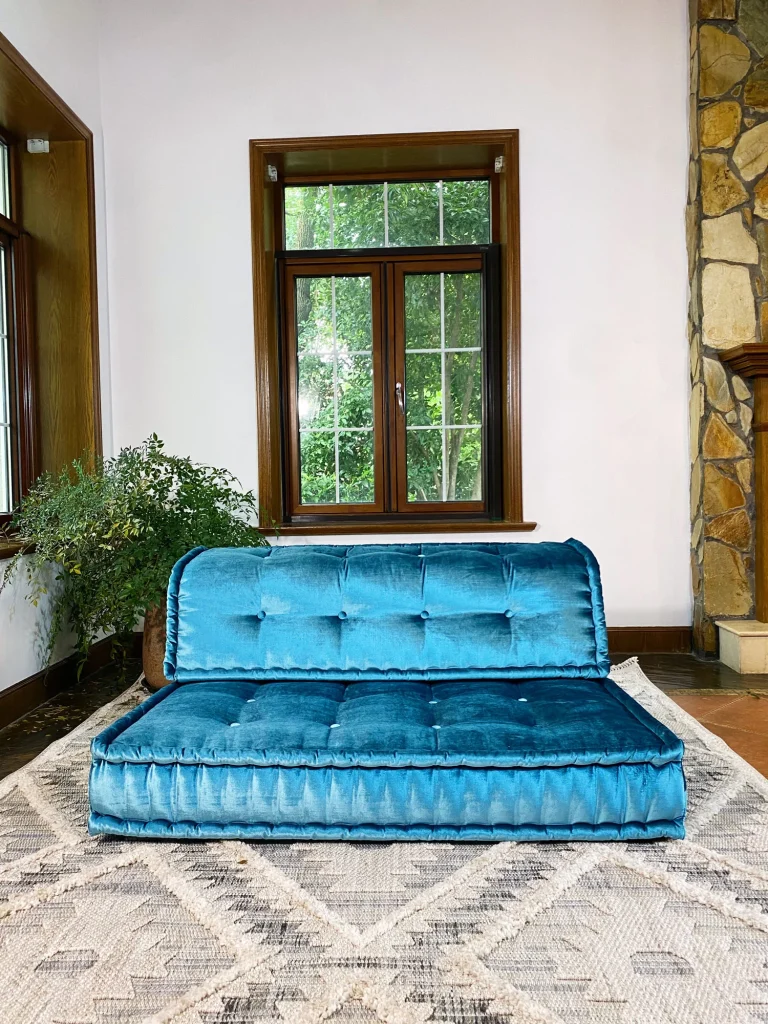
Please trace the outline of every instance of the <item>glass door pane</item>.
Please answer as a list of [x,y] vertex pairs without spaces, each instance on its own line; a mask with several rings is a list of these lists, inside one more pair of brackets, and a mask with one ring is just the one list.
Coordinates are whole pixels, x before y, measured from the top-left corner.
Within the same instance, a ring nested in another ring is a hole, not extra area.
[[483,317],[481,272],[405,273],[403,280],[406,492],[408,503],[435,502],[483,502]]
[[7,514],[11,512],[13,503],[11,427],[10,353],[9,334],[10,311],[8,306],[9,300],[7,285],[8,275],[8,253],[5,246],[0,245],[0,514]]
[[374,350],[371,275],[297,276],[294,280],[299,477],[299,501],[301,505],[332,505],[371,504],[375,502],[375,453]]

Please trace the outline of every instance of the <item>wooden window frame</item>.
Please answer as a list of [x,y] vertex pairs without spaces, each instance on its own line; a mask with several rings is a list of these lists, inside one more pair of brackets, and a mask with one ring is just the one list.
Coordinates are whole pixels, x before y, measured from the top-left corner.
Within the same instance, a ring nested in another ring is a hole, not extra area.
[[[0,244],[6,250],[5,275],[5,292],[7,299],[7,363],[10,419],[11,427],[11,459],[10,466],[12,507],[27,493],[38,472],[34,351],[31,330],[29,260],[29,236],[23,232],[20,221],[20,198],[18,152],[17,142],[4,131],[0,130],[0,138],[7,148],[10,204],[10,217],[0,214]],[[0,528],[6,527],[11,523],[12,513],[0,513]]]
[[[17,362],[11,373],[17,427],[14,501],[20,499],[40,472],[58,474],[65,465],[85,452],[102,453],[95,195],[93,135],[88,127],[0,32],[0,133],[11,151],[11,221],[0,217],[0,229],[13,237],[13,351],[8,354]],[[20,548],[7,529],[8,516],[0,516],[0,560]],[[29,154],[25,141],[30,137],[47,139],[49,152]]]
[[[258,473],[259,498],[264,514],[264,527],[282,534],[492,531],[499,530],[530,531],[537,525],[523,518],[520,395],[520,314],[518,132],[494,131],[254,140],[250,142]],[[293,485],[286,478],[282,453],[283,436],[289,437],[281,394],[281,329],[277,286],[277,255],[283,248],[282,188],[286,185],[338,181],[409,180],[475,176],[490,177],[495,200],[492,204],[493,234],[499,241],[501,310],[498,394],[501,451],[487,453],[501,468],[501,479],[487,480],[487,486],[499,495],[491,514],[479,515],[475,508],[426,507],[403,514],[330,515],[314,506],[296,523]],[[275,182],[269,168],[277,170]],[[501,171],[494,170],[501,157]]]

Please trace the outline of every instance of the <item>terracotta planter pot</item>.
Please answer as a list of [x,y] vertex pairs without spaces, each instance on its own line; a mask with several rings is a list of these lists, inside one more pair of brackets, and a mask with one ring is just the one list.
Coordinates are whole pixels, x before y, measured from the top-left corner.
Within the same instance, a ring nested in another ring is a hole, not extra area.
[[148,609],[145,615],[142,652],[143,670],[147,685],[154,691],[164,687],[169,681],[164,677],[163,667],[166,639],[166,606],[164,601],[161,605]]

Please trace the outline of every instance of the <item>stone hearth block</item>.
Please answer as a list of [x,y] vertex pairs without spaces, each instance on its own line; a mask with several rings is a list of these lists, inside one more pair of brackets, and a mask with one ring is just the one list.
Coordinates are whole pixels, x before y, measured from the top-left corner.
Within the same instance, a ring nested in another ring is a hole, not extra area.
[[719,629],[720,649],[720,660],[730,668],[741,674],[768,673],[768,624],[754,620],[721,621],[716,622]]

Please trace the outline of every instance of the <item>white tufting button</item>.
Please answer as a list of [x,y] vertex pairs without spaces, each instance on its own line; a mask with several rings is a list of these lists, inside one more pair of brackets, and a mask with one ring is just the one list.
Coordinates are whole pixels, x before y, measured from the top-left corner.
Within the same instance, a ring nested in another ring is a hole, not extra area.
[[330,725],[331,730],[332,729],[341,727],[340,726],[340,723],[334,723]]
[[250,698],[252,699],[247,699],[246,703],[251,703],[255,702],[255,698]]
[[230,723],[230,727],[236,727],[240,725],[240,723],[238,722],[232,722],[234,723]]
[[436,730],[440,730],[442,726],[438,725],[433,725],[432,728]]
[[440,703],[436,700],[430,700],[429,703],[430,705],[434,705],[438,703]]
[[518,701],[521,702],[527,702],[527,698],[521,697],[523,698],[518,698]]

